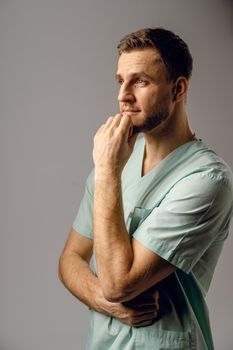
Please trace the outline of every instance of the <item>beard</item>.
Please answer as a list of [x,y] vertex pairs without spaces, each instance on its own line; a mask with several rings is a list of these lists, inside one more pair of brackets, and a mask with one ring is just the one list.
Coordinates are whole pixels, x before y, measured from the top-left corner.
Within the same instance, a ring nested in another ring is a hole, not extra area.
[[143,122],[139,125],[134,125],[133,128],[133,134],[142,132],[147,133],[151,131],[155,128],[163,123],[165,123],[169,118],[169,109],[165,101],[159,105],[152,107],[148,114],[146,116]]

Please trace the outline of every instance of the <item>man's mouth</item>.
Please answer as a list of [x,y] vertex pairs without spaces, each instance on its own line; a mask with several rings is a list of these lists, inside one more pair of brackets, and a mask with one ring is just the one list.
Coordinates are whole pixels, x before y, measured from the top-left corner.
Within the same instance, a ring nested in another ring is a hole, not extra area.
[[139,113],[140,111],[141,110],[136,110],[130,109],[132,110],[129,109],[127,110],[123,110],[122,114],[124,115],[133,116]]

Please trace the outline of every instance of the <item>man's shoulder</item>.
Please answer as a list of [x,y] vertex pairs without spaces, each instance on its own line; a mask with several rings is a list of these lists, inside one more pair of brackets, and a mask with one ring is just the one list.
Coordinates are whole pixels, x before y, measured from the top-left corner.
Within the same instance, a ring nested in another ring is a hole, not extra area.
[[191,163],[194,171],[199,172],[204,176],[207,176],[215,180],[227,183],[233,188],[233,175],[232,171],[230,167],[224,159],[216,153],[213,149],[203,142],[200,142],[193,146],[195,148],[194,152],[190,152],[190,156],[189,163]]

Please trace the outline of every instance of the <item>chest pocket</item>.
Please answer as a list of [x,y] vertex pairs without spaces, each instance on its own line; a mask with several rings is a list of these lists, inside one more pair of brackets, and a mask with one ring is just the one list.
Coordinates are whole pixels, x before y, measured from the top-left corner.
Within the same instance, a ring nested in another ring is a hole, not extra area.
[[154,208],[149,208],[135,207],[133,211],[129,213],[130,224],[129,225],[129,234],[132,235],[135,231],[141,224],[150,214]]

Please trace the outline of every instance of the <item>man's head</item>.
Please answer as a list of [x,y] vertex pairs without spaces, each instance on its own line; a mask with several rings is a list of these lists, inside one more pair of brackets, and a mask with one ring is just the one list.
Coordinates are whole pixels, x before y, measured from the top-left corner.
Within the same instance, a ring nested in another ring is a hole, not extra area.
[[189,49],[187,45],[181,38],[170,31],[162,28],[145,28],[127,35],[123,38],[121,40],[117,47],[120,56],[124,52],[129,52],[134,49],[144,48],[154,48],[158,51],[165,66],[167,71],[167,75],[168,81],[174,81],[180,76],[184,76],[188,80],[190,79],[192,71],[193,61]]
[[148,132],[160,125],[161,128],[165,127],[169,121],[171,116],[178,104],[183,103],[185,100],[188,84],[192,71],[192,58],[188,48],[182,39],[170,31],[159,28],[152,29],[146,28],[125,36],[118,45],[119,55],[117,78],[120,84],[119,99],[121,113],[127,114],[132,117],[134,125],[135,131],[139,131]]

